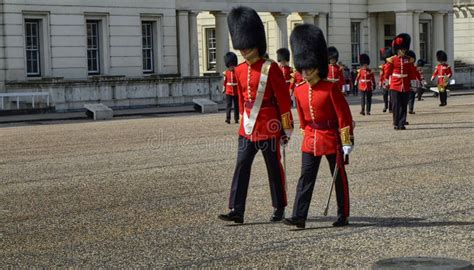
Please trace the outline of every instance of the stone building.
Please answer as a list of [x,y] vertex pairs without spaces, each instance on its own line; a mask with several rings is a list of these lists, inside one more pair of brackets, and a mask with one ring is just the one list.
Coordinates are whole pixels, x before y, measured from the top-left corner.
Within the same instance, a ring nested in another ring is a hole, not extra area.
[[[455,47],[464,60],[472,61],[472,35],[464,37],[459,45],[454,45],[454,35],[464,36],[464,31],[453,30],[453,26],[472,31],[472,1],[455,1],[453,10],[453,0],[291,0],[260,1],[238,0],[207,1],[203,0],[125,0],[103,1],[79,0],[0,0],[0,92],[48,92],[53,106],[58,110],[70,110],[81,109],[85,103],[101,102],[114,107],[173,105],[189,103],[194,97],[207,97],[217,101],[222,99],[220,92],[220,75],[224,68],[221,58],[231,47],[227,26],[226,17],[232,6],[247,5],[257,10],[263,19],[267,32],[270,57],[275,57],[275,51],[280,47],[288,47],[288,39],[292,29],[296,24],[305,22],[316,24],[323,29],[329,44],[338,47],[341,56],[340,60],[348,65],[357,64],[357,56],[361,53],[368,53],[373,60],[372,66],[378,65],[378,49],[389,44],[392,38],[399,32],[407,32],[413,36],[412,47],[420,57],[428,61],[428,70],[434,61],[436,49],[444,49],[453,63]],[[11,101],[7,100],[5,106],[13,105]],[[26,107],[31,106],[23,96]],[[40,98],[36,102],[44,103]]]

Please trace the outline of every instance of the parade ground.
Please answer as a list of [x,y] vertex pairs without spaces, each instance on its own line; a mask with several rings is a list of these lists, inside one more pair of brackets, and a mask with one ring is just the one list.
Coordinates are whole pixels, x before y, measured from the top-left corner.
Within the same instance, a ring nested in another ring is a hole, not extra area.
[[[350,227],[332,228],[336,212],[336,203],[333,195],[328,218],[322,215],[332,181],[326,159],[321,165],[305,230],[297,230],[279,223],[268,222],[272,212],[266,168],[261,153],[254,160],[244,225],[239,225],[218,220],[218,214],[227,212],[227,201],[237,153],[237,124],[224,124],[224,113],[202,115],[193,113],[171,115],[123,117],[105,122],[95,122],[88,120],[21,123],[0,125],[0,268],[54,268],[58,267],[99,268],[126,268],[135,267],[172,268],[205,267],[228,268],[278,268],[370,269],[374,262],[386,258],[408,256],[427,256],[455,258],[474,262],[474,95],[449,97],[447,107],[438,107],[438,100],[427,94],[424,100],[415,104],[416,115],[408,115],[409,124],[406,131],[393,131],[390,114],[382,112],[381,96],[375,96],[371,116],[361,116],[358,97],[349,97],[355,122],[355,147],[347,167],[350,189],[351,210]],[[286,152],[288,200],[287,218],[291,213],[301,162],[300,143],[301,135],[297,128]]]

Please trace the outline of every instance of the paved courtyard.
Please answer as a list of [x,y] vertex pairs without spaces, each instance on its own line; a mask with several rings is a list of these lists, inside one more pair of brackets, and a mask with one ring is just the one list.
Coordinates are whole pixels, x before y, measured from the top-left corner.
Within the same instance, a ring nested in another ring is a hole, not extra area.
[[[310,211],[310,219],[305,230],[295,230],[282,224],[267,223],[272,211],[267,177],[262,155],[258,155],[253,166],[245,223],[241,225],[228,224],[217,219],[217,214],[225,212],[236,155],[236,125],[225,125],[223,113],[207,115],[185,114],[161,117],[121,118],[107,122],[77,121],[6,125],[0,127],[0,268],[35,267],[78,267],[82,268],[155,267],[185,268],[190,267],[264,267],[344,269],[359,268],[368,269],[375,261],[385,258],[403,256],[442,256],[474,261],[474,96],[450,97],[447,107],[438,108],[438,101],[429,97],[416,104],[416,115],[409,115],[410,124],[407,131],[394,131],[390,123],[391,115],[382,113],[381,96],[375,96],[372,116],[360,116],[357,100],[350,96],[352,110],[356,123],[356,144],[348,170],[351,199],[351,226],[343,228],[330,227],[336,212],[334,196],[331,204],[330,217],[321,217],[331,182],[327,161],[322,162]],[[300,132],[296,132],[287,151],[289,214],[293,203],[300,166]]]

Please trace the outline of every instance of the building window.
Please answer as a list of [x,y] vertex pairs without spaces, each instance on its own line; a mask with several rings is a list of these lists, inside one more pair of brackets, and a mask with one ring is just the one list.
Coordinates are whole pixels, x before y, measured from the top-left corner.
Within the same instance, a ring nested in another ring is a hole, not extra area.
[[25,32],[26,66],[27,76],[30,77],[37,76],[41,76],[41,62],[40,39],[40,20],[34,19],[36,20],[28,19],[25,22]]
[[427,62],[432,62],[428,60],[430,59],[429,54],[430,56],[429,49],[429,41],[428,43],[429,38],[428,34],[429,24],[428,22],[421,22],[420,25],[420,59],[422,59]]
[[351,60],[352,58],[352,64],[358,64],[359,62],[360,48],[360,22],[351,22],[351,51],[352,55]]
[[153,22],[144,22],[146,21],[142,22],[142,48],[143,68],[143,72],[146,73],[153,73],[154,71],[154,41],[153,43],[154,37],[153,31],[154,27]]
[[207,57],[207,70],[210,71],[215,71],[216,69],[216,60],[217,56],[216,49],[216,33],[215,28],[206,28],[205,33],[206,33],[206,37]]
[[88,74],[91,75],[100,74],[100,20],[86,20],[87,34],[87,54],[88,70]]
[[384,27],[384,46],[387,47],[392,47],[392,42],[396,35],[396,26],[393,24],[385,24]]

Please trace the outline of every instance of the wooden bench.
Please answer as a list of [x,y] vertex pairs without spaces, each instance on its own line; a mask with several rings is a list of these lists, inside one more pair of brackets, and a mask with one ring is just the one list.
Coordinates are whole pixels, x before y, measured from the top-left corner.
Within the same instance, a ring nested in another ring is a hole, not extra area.
[[46,97],[47,99],[47,106],[49,107],[50,100],[49,95],[49,93],[45,92],[20,92],[16,93],[0,93],[1,107],[2,110],[4,110],[4,98],[7,97],[16,97],[17,110],[18,109],[20,109],[20,97],[30,97],[31,95],[32,101],[32,107],[35,108],[35,97]]

